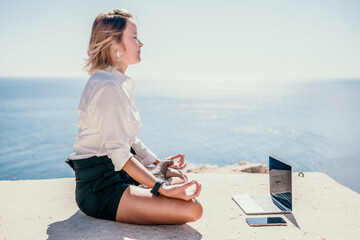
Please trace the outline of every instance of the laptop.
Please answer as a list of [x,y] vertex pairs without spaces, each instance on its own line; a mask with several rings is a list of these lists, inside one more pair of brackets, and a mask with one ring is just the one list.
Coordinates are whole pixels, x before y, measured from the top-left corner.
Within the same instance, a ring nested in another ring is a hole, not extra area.
[[243,194],[232,194],[232,198],[239,206],[243,210],[245,214],[266,214],[289,213],[292,211],[292,167],[289,165],[270,156],[269,157],[269,174],[270,190],[270,194],[255,195]]

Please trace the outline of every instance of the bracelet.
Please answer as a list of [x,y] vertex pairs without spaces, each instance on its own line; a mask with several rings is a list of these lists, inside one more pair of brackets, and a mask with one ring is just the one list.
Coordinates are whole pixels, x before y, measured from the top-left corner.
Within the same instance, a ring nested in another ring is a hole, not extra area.
[[160,194],[158,191],[163,183],[165,182],[161,181],[157,181],[154,186],[152,190],[151,191],[152,194],[156,196],[159,196]]

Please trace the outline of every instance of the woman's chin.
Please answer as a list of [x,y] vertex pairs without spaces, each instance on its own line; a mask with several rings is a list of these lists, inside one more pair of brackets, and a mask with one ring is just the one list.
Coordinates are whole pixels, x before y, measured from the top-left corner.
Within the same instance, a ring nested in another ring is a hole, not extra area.
[[133,65],[141,62],[141,58],[134,60],[129,63],[128,65]]

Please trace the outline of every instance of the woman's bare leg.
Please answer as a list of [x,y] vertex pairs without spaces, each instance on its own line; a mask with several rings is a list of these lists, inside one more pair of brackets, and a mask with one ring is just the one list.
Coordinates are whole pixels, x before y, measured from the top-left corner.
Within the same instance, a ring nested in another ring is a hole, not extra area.
[[202,215],[202,205],[195,199],[187,201],[165,197],[166,196],[154,196],[150,191],[150,189],[144,189],[131,185],[124,191],[117,210],[116,221],[137,224],[182,224],[198,220]]

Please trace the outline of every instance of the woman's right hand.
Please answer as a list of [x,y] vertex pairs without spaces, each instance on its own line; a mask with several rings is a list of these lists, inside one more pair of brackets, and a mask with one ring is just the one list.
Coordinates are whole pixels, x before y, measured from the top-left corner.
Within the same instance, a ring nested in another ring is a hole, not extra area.
[[[171,185],[168,186],[164,184],[160,187],[159,192],[161,194],[167,197],[185,200],[187,201],[199,196],[202,188],[201,184],[194,180],[194,181],[189,182],[181,184]],[[186,189],[192,186],[193,185],[197,186],[196,187],[195,191],[190,195],[187,194]]]

